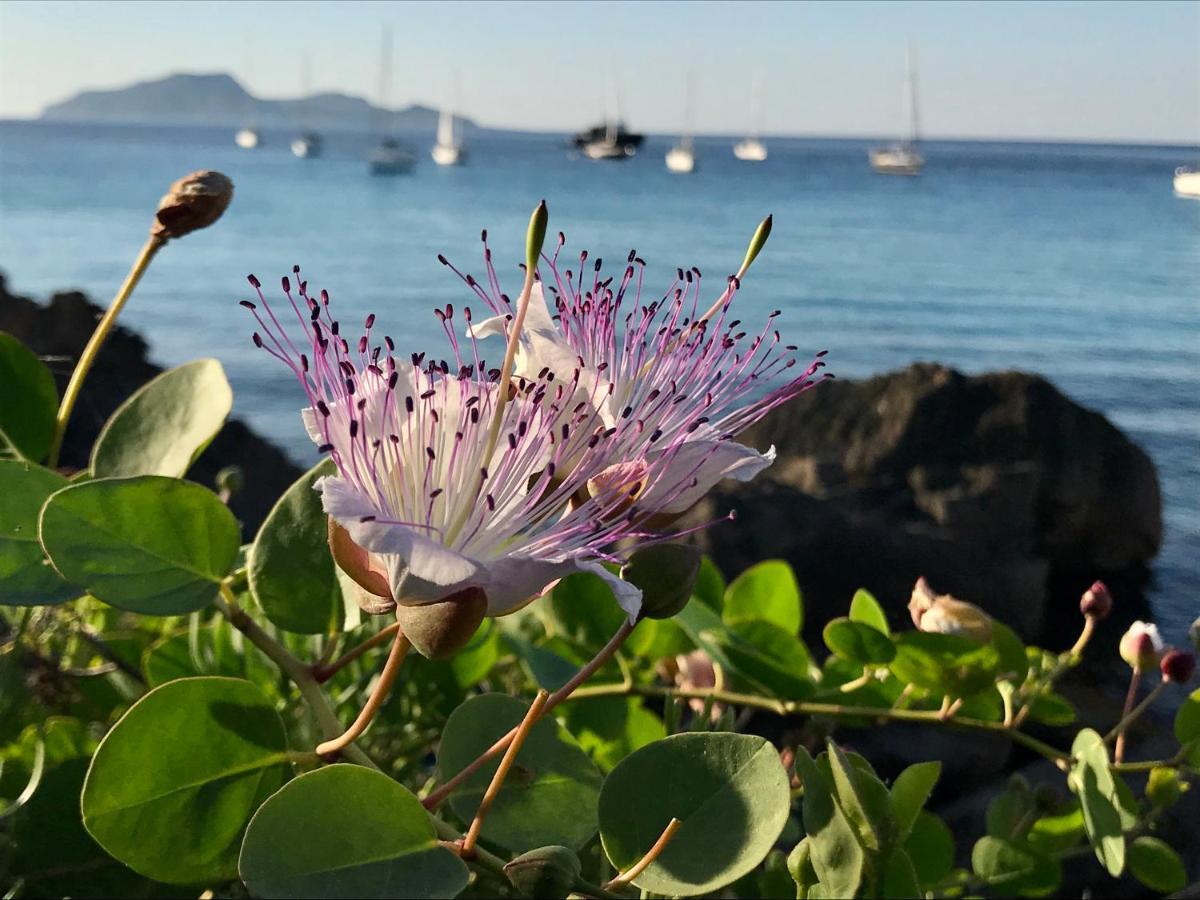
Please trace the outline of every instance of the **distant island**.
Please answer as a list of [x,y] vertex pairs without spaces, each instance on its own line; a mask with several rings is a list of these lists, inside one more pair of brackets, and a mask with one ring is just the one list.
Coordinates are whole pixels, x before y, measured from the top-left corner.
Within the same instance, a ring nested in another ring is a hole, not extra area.
[[[116,89],[84,91],[68,99],[46,107],[39,118],[46,121],[144,125],[241,126],[251,125],[262,128],[311,128],[325,130],[359,131],[377,129],[402,131],[435,130],[439,111],[419,104],[389,111],[375,106],[362,97],[330,92],[289,100],[270,100],[254,97],[233,77],[225,73],[203,74],[181,73]],[[470,131],[477,127],[471,120],[459,118],[460,127]]]

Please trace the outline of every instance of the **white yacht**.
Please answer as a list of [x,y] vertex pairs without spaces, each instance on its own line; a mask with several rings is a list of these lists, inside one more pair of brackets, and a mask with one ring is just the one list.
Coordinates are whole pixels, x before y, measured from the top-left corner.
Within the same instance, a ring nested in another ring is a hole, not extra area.
[[1195,169],[1188,167],[1178,167],[1174,173],[1173,184],[1175,193],[1182,197],[1189,197],[1200,198],[1200,169]]
[[258,147],[261,141],[260,134],[256,128],[250,127],[246,127],[239,130],[235,136],[235,142],[237,146],[246,149],[254,149]]
[[763,81],[761,72],[756,72],[753,78],[751,104],[751,131],[747,136],[733,146],[733,152],[736,158],[743,161],[758,162],[766,161],[768,154],[768,150],[758,136],[762,129],[763,107],[762,98],[763,90],[762,85]]
[[[397,139],[388,135],[386,126],[374,129],[378,132],[382,132],[382,136],[368,154],[368,167],[371,175],[396,175],[410,173],[416,164],[416,156],[414,152]],[[392,38],[390,29],[384,27],[380,71],[379,105],[383,116],[390,118],[392,114],[389,103],[391,75]]]
[[685,116],[684,129],[680,141],[667,152],[665,159],[667,169],[674,173],[684,174],[693,172],[696,164],[693,133],[694,127],[694,78],[689,74],[687,85],[685,104]]
[[914,176],[919,174],[924,164],[924,159],[918,148],[919,132],[916,91],[915,56],[911,43],[906,50],[906,74],[903,97],[904,115],[907,131],[901,140],[889,146],[869,149],[870,162],[875,171],[884,174]]
[[[306,127],[291,143],[291,152],[298,158],[314,158],[320,156],[323,148],[323,138],[317,131]],[[302,101],[307,107],[311,92],[311,83],[309,57],[304,54],[301,61],[301,95]],[[302,118],[310,118],[309,115]]]
[[443,109],[439,116],[436,142],[431,151],[431,156],[436,164],[442,166],[452,166],[462,164],[466,159],[466,148],[457,132],[455,115],[451,110]]

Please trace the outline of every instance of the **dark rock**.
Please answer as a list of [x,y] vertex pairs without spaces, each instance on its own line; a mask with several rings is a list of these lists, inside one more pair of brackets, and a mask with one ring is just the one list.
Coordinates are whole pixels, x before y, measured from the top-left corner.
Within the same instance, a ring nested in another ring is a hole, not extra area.
[[[187,473],[189,479],[213,488],[217,474],[224,466],[237,465],[245,471],[244,486],[228,505],[243,524],[245,538],[251,539],[276,500],[302,472],[281,450],[237,420],[232,418]],[[164,369],[149,360],[147,343],[133,331],[118,325],[105,343],[88,378],[73,413],[60,458],[61,466],[77,469],[87,465],[91,447],[105,421],[123,400]],[[50,367],[62,393],[76,361],[104,310],[78,292],[55,293],[46,305],[9,293],[0,274],[0,330],[11,333],[31,347]]]
[[855,588],[868,587],[900,621],[915,578],[924,574],[936,589],[974,602],[1016,626],[1026,637],[1039,638],[1060,619],[1047,601],[1062,598],[1062,613],[1078,619],[1078,595],[1097,576],[1124,587],[1140,582],[1162,539],[1161,500],[1156,472],[1148,456],[1099,414],[1077,405],[1041,377],[1016,371],[967,376],[939,365],[919,364],[865,381],[828,381],[771,414],[741,438],[752,447],[777,446],[777,463],[751,484],[726,483],[691,514],[691,522],[714,519],[731,508],[739,512],[737,525],[715,526],[699,538],[726,572],[736,572],[766,557],[781,557],[793,564],[816,624],[843,613]]

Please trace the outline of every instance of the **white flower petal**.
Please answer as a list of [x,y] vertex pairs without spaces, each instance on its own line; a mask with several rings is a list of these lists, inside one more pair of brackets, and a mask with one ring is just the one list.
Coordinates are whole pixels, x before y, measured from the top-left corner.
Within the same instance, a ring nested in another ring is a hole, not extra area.
[[[661,473],[654,476],[642,502],[661,512],[671,514],[684,512],[698,501],[722,479],[729,478],[744,482],[749,481],[775,461],[775,449],[772,445],[764,454],[733,441],[688,440],[677,448],[658,452],[648,458],[652,468]],[[668,496],[668,492],[683,484],[682,488],[673,496]]]

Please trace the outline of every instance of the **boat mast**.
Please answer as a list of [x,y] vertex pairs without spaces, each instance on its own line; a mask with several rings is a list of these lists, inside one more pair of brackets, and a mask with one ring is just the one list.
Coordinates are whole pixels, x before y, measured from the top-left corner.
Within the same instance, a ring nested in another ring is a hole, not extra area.
[[695,72],[689,71],[687,77],[685,93],[685,106],[684,129],[681,140],[681,145],[688,150],[692,149],[694,142],[695,94]]
[[915,50],[910,40],[906,49],[906,72],[904,96],[904,107],[907,130],[904,141],[905,145],[910,146],[915,145],[919,138],[919,126],[916,91],[916,59]]
[[[382,112],[375,115],[375,129],[381,138],[386,137],[386,133],[390,130],[390,120],[392,113],[390,107],[392,36],[390,27],[384,26],[382,36],[381,56],[379,86],[379,104]],[[383,128],[378,124],[382,116]]]
[[762,121],[764,113],[763,104],[763,73],[761,69],[755,69],[752,78],[751,116],[751,126],[748,139],[757,142],[760,137],[762,129]]

